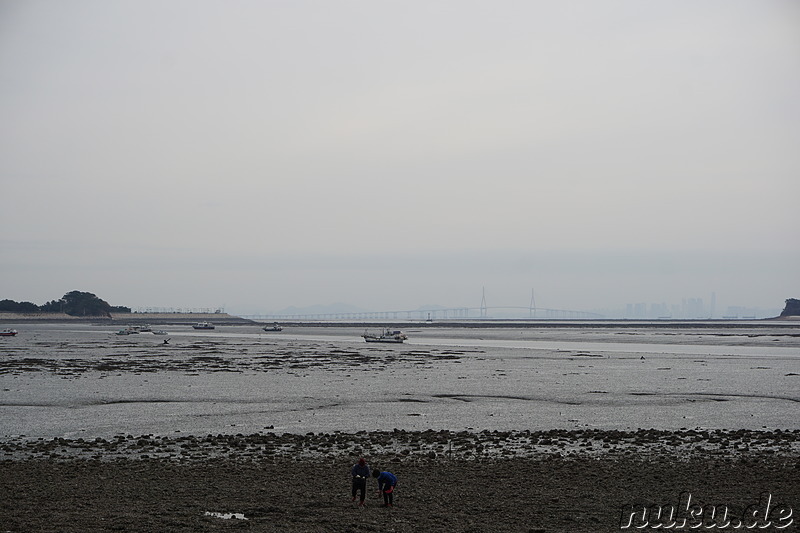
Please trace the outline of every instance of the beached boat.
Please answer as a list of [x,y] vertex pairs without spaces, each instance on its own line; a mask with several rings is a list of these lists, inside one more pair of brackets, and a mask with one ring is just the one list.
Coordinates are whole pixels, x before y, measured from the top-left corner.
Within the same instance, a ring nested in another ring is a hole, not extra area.
[[152,332],[152,329],[150,325],[146,324],[138,328],[138,331],[143,332]]
[[152,331],[153,335],[157,335],[162,336],[168,335],[168,332],[164,330],[154,330]]
[[283,328],[277,323],[275,323],[271,326],[269,326],[265,325],[262,329],[267,332],[278,332],[282,331]]
[[11,337],[16,336],[18,332],[16,330],[12,329],[5,329],[1,331],[0,332],[0,336],[4,336]]
[[126,335],[137,334],[139,333],[135,328],[131,327],[127,327],[116,332],[116,335],[120,335],[121,336]]
[[197,330],[211,330],[215,329],[215,327],[212,323],[208,322],[201,322],[194,324],[192,327]]
[[362,336],[366,342],[389,343],[403,343],[408,338],[406,334],[399,330],[392,330],[384,329],[379,335],[375,335],[365,332]]

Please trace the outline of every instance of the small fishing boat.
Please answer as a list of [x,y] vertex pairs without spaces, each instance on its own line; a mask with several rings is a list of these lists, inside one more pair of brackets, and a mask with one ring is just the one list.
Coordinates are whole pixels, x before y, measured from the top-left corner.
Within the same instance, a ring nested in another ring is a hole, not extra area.
[[1,331],[0,332],[0,336],[12,337],[17,335],[18,333],[16,330],[12,329],[5,329]]
[[168,332],[164,330],[153,330],[152,333],[153,335],[157,335],[162,336],[168,335]]
[[116,332],[116,335],[122,336],[127,335],[136,334],[139,332],[138,331],[131,327],[127,327]]
[[192,327],[197,330],[213,330],[216,328],[215,327],[212,323],[208,322],[199,322],[195,324]]
[[282,331],[283,328],[277,323],[275,323],[271,326],[269,326],[265,325],[262,329],[267,332],[278,332]]
[[393,330],[383,329],[379,335],[370,334],[366,331],[362,336],[366,342],[385,343],[403,343],[408,338],[406,334],[399,330]]

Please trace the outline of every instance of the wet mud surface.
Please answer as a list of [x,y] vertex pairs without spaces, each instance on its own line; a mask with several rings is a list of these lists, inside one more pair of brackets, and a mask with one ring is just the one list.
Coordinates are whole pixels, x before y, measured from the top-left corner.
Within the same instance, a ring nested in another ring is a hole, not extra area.
[[[9,354],[15,356],[0,360],[0,375],[23,375],[27,373],[44,372],[66,377],[93,372],[109,373],[116,372],[145,373],[171,371],[189,373],[228,372],[266,372],[276,370],[318,368],[333,371],[350,368],[366,368],[377,370],[399,363],[424,364],[433,360],[439,361],[456,360],[467,352],[462,350],[442,349],[421,350],[384,348],[367,345],[354,349],[344,348],[336,344],[309,342],[276,344],[225,339],[205,339],[173,341],[169,344],[158,344],[158,338],[151,337],[148,342],[137,340],[112,340],[82,343],[76,342],[41,342],[32,346],[46,355],[27,357],[31,347],[11,347]],[[479,349],[468,353],[482,353]]]
[[212,332],[196,332],[189,326],[171,326],[168,337],[144,333],[119,337],[112,328],[87,325],[30,325],[0,347],[0,436],[109,438],[118,433],[192,434],[255,433],[269,427],[281,432],[304,433],[310,431],[453,430],[578,429],[695,428],[798,429],[800,414],[797,326],[671,329],[619,326],[615,328],[414,328],[404,345],[376,345],[362,342],[363,328],[288,328],[279,334],[265,334],[256,326],[228,326]]
[[[348,434],[186,436],[182,437],[126,436],[89,442],[62,439],[5,443],[0,468],[0,528],[4,531],[212,531],[233,529],[298,532],[347,531],[561,532],[618,531],[630,512],[655,505],[678,504],[687,492],[698,505],[726,505],[734,512],[759,503],[762,493],[769,493],[775,504],[800,510],[800,455],[797,448],[800,432],[698,431],[673,432],[643,430],[636,432],[387,432]],[[349,467],[362,454],[374,468],[392,471],[399,479],[393,508],[387,510],[373,495],[361,509],[350,498]],[[766,531],[797,531],[796,519],[783,528]]]

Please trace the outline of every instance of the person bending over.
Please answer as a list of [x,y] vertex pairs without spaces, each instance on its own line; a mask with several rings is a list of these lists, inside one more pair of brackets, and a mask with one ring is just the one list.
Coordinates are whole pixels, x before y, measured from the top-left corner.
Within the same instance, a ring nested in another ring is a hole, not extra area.
[[397,477],[391,473],[387,471],[382,472],[376,469],[372,473],[373,477],[377,478],[378,487],[379,493],[383,494],[384,502],[384,507],[392,507],[393,503],[393,493],[397,483]]

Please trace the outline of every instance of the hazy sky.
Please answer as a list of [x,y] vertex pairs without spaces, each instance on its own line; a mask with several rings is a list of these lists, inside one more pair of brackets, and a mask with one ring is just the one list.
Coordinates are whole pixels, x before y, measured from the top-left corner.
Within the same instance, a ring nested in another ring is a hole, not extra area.
[[527,305],[533,287],[540,307],[585,309],[717,295],[717,304],[782,307],[784,298],[800,296],[800,5],[794,0],[647,1],[279,0],[0,0],[0,297],[44,303],[74,289],[92,292],[113,304],[140,307],[217,307],[241,314],[276,311],[285,307],[345,302],[367,309],[412,309],[424,304],[478,307],[484,286],[490,305]]

